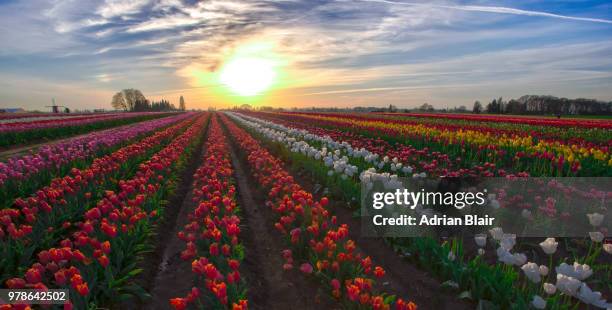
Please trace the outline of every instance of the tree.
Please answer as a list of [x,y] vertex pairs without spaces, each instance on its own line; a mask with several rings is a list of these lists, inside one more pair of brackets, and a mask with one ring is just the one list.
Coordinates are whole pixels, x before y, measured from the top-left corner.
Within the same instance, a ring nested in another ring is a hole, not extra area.
[[144,102],[146,99],[140,90],[134,89],[124,89],[113,96],[111,104],[115,109],[122,109],[126,111],[134,111],[135,106],[136,102],[140,101]]
[[505,110],[505,104],[502,97],[499,97],[498,101],[497,102],[498,105],[497,110],[498,113],[503,114]]
[[457,111],[461,113],[465,113],[467,111],[467,107],[464,105],[462,105],[458,107],[457,110]]
[[126,101],[124,96],[122,92],[118,92],[113,96],[111,104],[116,110],[122,110],[127,111],[128,109]]
[[506,105],[505,112],[511,114],[524,114],[525,110],[525,104],[522,103],[514,99],[511,99]]
[[179,108],[181,111],[185,111],[186,110],[185,101],[182,95],[181,94],[179,101]]
[[427,103],[425,103],[419,107],[418,110],[425,111],[434,111],[434,107],[431,105]]
[[388,108],[388,112],[392,112],[393,113],[397,112],[397,107],[394,105],[390,104]]
[[499,111],[498,108],[498,104],[496,99],[493,99],[488,105],[487,103],[486,112],[491,114],[496,113]]
[[482,104],[478,100],[474,102],[473,108],[472,112],[476,114],[480,114],[482,112],[483,108]]
[[171,111],[176,110],[176,107],[172,104],[168,103],[170,102],[164,99],[159,100],[161,101],[156,102],[152,102],[151,105],[150,110],[153,111]]
[[133,111],[140,112],[146,111],[150,111],[152,108],[150,103],[149,100],[137,100],[134,105]]

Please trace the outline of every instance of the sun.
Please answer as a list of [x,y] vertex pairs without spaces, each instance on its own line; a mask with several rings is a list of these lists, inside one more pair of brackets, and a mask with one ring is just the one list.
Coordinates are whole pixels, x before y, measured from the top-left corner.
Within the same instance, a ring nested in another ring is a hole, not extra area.
[[219,78],[221,83],[225,85],[238,95],[243,96],[254,96],[259,94],[270,88],[276,77],[275,66],[273,62],[267,59],[254,57],[239,57],[229,61],[222,67]]

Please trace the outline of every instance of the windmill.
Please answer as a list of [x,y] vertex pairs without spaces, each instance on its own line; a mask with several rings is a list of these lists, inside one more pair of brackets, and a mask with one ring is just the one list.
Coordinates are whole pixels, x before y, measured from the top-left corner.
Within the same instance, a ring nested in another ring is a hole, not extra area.
[[64,106],[60,106],[56,105],[55,100],[55,98],[52,98],[52,105],[50,106],[45,106],[51,108],[51,112],[54,113],[59,113],[59,108],[61,107],[66,108],[68,108]]

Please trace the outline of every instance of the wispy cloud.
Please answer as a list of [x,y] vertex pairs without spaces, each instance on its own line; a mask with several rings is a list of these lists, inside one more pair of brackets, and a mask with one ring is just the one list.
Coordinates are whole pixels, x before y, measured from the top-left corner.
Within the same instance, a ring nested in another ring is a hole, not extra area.
[[571,16],[556,14],[546,12],[525,10],[508,7],[496,6],[463,5],[445,5],[430,3],[423,3],[405,2],[385,0],[359,0],[357,1],[382,3],[396,5],[400,5],[424,7],[432,7],[457,10],[466,11],[492,13],[505,14],[529,16],[534,16],[555,18],[578,21],[612,24],[612,20],[607,19]]
[[[69,87],[61,87],[57,84],[80,85],[75,95],[82,96],[86,87],[91,87],[99,96],[124,87],[140,87],[146,94],[175,96],[183,92],[190,102],[216,101],[212,89],[220,87],[217,82],[201,78],[218,70],[233,52],[255,42],[268,44],[281,63],[283,89],[273,90],[267,98],[276,102],[292,101],[296,104],[387,104],[414,105],[427,101],[435,105],[463,104],[490,96],[518,96],[528,92],[578,96],[597,96],[603,99],[612,99],[612,94],[605,85],[612,83],[612,48],[608,43],[612,38],[610,12],[587,3],[564,5],[538,0],[522,3],[519,9],[502,2],[483,5],[483,1],[405,2],[398,0],[319,1],[299,0],[221,0],[199,1],[175,0],[58,0],[51,2],[40,0],[16,0],[0,6],[0,40],[7,43],[0,48],[0,75],[19,81],[32,80],[31,88],[40,89],[36,93],[0,83],[0,94],[11,94],[9,98],[0,96],[0,106],[4,100],[17,100],[37,106],[60,91],[71,92]],[[106,105],[108,100],[97,99],[94,103]]]

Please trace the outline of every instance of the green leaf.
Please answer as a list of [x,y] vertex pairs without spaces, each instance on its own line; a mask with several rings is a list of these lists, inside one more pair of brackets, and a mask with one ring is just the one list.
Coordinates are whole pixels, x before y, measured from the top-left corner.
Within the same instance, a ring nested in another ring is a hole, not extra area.
[[389,295],[384,298],[384,303],[386,304],[390,304],[394,302],[396,298],[396,296],[394,295]]

